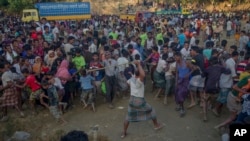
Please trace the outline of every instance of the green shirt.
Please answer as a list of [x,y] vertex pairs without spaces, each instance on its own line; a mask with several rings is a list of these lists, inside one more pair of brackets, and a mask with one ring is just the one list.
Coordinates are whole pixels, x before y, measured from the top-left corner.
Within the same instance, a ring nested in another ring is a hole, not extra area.
[[72,61],[77,69],[77,70],[81,70],[80,69],[85,67],[86,63],[84,57],[82,56],[75,56],[72,60]]
[[110,31],[109,36],[112,36],[114,40],[117,40],[118,36],[118,34],[113,32],[111,32]]
[[141,35],[140,34],[141,44],[144,48],[145,44],[145,43],[147,39],[148,38],[146,33],[145,33]]
[[158,41],[161,40],[163,41],[161,42],[164,42],[163,38],[163,34],[162,33],[158,33],[156,36],[156,42],[158,45]]
[[[240,89],[241,88],[246,85],[248,84],[248,79],[250,79],[250,76],[248,76],[244,78],[237,83],[237,85]],[[233,89],[232,92],[233,95],[237,97],[238,97],[239,93],[239,92]]]

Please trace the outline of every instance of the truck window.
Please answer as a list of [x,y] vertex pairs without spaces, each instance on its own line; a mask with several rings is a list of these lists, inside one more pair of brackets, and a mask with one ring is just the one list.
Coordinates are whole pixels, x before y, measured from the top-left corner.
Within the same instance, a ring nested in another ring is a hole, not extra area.
[[32,16],[36,16],[36,12],[32,12]]
[[31,16],[31,13],[29,12],[25,12],[24,15],[24,17]]

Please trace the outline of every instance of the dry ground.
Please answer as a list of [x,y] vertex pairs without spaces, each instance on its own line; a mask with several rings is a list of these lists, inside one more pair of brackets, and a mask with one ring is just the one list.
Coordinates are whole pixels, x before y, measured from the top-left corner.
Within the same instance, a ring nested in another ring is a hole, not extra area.
[[[123,121],[126,115],[128,102],[128,99],[118,98],[115,99],[115,109],[109,109],[104,101],[102,96],[99,96],[97,102],[97,112],[95,113],[89,110],[84,110],[77,99],[75,102],[77,106],[63,115],[68,122],[66,125],[62,126],[55,122],[51,115],[45,109],[40,109],[39,114],[35,116],[28,115],[28,110],[25,111],[26,117],[24,118],[18,118],[15,114],[17,113],[12,110],[10,114],[11,118],[7,123],[0,123],[1,131],[1,135],[9,136],[13,134],[14,131],[26,131],[32,134],[32,141],[38,140],[51,141],[57,140],[63,134],[71,130],[82,130],[88,133],[90,133],[92,127],[97,126],[99,127],[98,135],[99,134],[107,136],[110,141],[119,141],[123,125]],[[155,92],[151,93],[151,88],[150,81],[147,81],[145,97],[149,104],[151,104],[155,109],[157,114],[158,120],[166,125],[161,131],[154,131],[152,122],[148,121],[135,123],[131,123],[128,132],[128,137],[122,140],[127,141],[185,141],[220,141],[220,134],[213,127],[220,122],[225,119],[228,114],[225,108],[221,117],[217,118],[209,111],[209,121],[205,123],[202,120],[201,108],[197,106],[192,109],[188,110],[186,115],[184,118],[180,118],[178,112],[175,111],[175,103],[173,97],[169,97],[169,105],[163,105],[163,100],[155,100],[153,99]],[[189,104],[189,100],[186,103],[187,106]],[[0,138],[1,141],[5,139]]]

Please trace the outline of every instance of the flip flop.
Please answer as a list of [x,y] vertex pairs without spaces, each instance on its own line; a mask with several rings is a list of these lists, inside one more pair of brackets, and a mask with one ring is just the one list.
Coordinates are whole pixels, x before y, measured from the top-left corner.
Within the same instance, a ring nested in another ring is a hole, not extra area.
[[154,128],[156,131],[160,130],[161,129],[166,125],[164,124],[160,124],[159,126]]
[[122,133],[121,138],[122,139],[124,139],[127,135],[127,133]]

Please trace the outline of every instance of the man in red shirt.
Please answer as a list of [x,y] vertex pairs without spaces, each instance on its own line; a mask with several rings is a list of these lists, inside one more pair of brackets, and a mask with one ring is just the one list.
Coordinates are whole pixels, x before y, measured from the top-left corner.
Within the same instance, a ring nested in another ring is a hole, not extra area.
[[32,110],[33,110],[34,113],[35,111],[34,112],[35,109],[35,101],[36,99],[40,99],[40,103],[44,106],[49,109],[49,108],[48,104],[44,102],[43,98],[47,98],[48,100],[48,96],[45,95],[42,89],[40,84],[37,81],[34,75],[31,75],[28,69],[24,69],[23,71],[22,69],[23,76],[26,77],[25,83],[22,85],[16,85],[16,87],[23,88],[27,86],[31,89],[32,92],[31,93],[29,98]]

